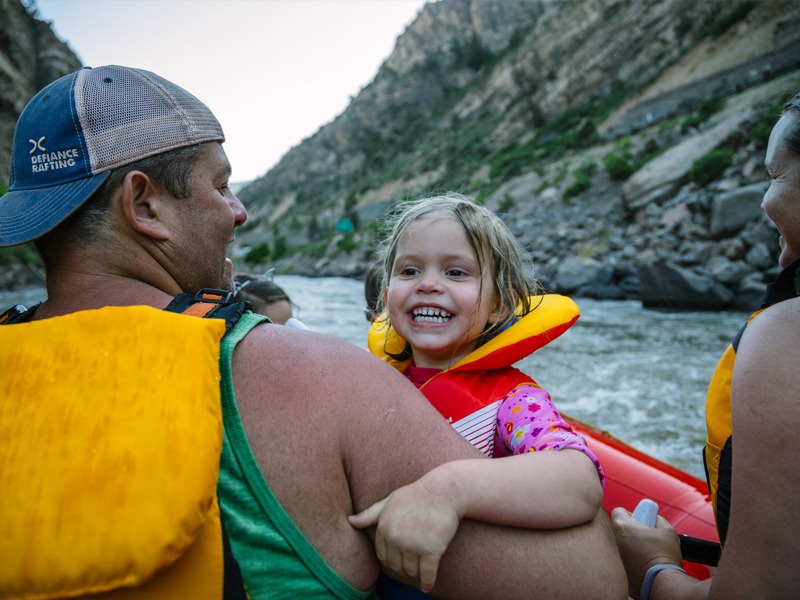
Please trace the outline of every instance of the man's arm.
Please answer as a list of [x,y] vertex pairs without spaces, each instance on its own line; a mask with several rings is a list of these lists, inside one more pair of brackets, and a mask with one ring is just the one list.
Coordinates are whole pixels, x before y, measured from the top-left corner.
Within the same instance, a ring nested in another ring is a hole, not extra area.
[[[400,373],[365,351],[331,337],[270,326],[258,328],[241,343],[233,362],[237,400],[252,448],[270,486],[299,527],[333,568],[354,584],[364,588],[377,569],[371,546],[367,562],[364,558],[365,535],[349,526],[347,518],[446,461],[483,456],[456,432]],[[625,598],[626,580],[606,516],[600,513],[592,523],[572,529],[545,532],[488,525],[465,520],[442,560],[434,595],[459,598],[530,597],[532,590],[544,597]]]

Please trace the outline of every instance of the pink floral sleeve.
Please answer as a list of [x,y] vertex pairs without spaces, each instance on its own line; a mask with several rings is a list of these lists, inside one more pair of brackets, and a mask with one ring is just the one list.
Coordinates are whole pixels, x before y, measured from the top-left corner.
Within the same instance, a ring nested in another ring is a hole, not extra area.
[[569,424],[563,419],[545,390],[529,383],[515,387],[507,394],[501,403],[498,413],[496,438],[494,446],[494,457],[508,456],[527,452],[572,449],[581,451],[593,461],[600,477],[601,485],[605,483],[604,472],[596,456],[586,445],[584,438],[573,430]]

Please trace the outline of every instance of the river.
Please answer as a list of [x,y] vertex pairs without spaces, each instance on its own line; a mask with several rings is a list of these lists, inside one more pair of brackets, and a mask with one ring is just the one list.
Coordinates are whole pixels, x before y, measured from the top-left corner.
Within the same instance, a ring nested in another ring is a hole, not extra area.
[[[747,317],[743,312],[680,312],[643,309],[636,301],[603,301],[575,298],[583,313],[578,322],[561,337],[517,365],[548,390],[561,411],[602,428],[648,453],[703,478],[701,450],[705,437],[704,402],[707,385],[719,357]],[[360,308],[364,305],[363,284],[356,280],[341,278],[313,278],[279,275],[274,278],[289,294],[297,308],[296,316],[314,330],[339,337],[366,348],[367,323]],[[12,293],[0,292],[0,306],[6,307],[16,302],[29,306],[42,298],[44,290],[35,289]]]

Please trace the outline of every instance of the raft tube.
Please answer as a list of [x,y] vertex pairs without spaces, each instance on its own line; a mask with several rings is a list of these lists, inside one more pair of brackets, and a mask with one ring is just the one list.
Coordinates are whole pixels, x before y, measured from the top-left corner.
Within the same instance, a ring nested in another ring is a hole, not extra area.
[[[718,538],[712,505],[706,482],[692,475],[642,452],[620,440],[609,433],[572,417],[561,414],[577,432],[584,436],[587,444],[597,456],[605,472],[606,480],[602,505],[609,514],[614,507],[623,507],[632,512],[642,499],[649,498],[658,504],[660,514],[681,534],[717,543]],[[697,579],[707,579],[712,574],[712,568],[703,564],[684,561],[684,569]]]

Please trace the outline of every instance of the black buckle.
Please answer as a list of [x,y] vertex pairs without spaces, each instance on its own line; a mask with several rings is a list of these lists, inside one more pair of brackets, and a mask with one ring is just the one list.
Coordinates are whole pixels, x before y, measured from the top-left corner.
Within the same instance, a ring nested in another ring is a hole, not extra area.
[[16,318],[28,311],[22,304],[18,304],[13,306],[1,314],[0,315],[0,325],[6,322],[13,323]]

